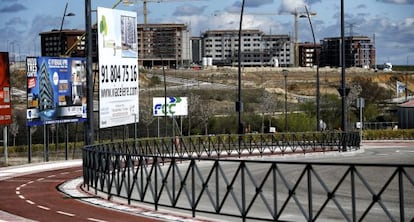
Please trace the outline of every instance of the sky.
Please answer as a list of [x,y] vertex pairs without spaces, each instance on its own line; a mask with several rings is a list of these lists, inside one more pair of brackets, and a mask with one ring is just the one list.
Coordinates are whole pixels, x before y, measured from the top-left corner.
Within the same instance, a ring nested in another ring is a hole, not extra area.
[[[389,62],[395,65],[414,65],[414,0],[344,0],[345,35],[354,35],[367,36],[375,40],[377,64]],[[56,29],[60,29],[66,3],[68,3],[67,12],[75,13],[75,16],[65,16],[63,29],[85,29],[85,2],[80,0],[0,0],[0,51],[7,51],[19,58],[40,55],[40,40],[39,33]],[[341,32],[340,17],[341,0],[245,0],[245,4],[243,20],[243,29],[258,29],[268,34],[286,34],[294,36],[294,17],[291,12],[306,13],[305,6],[317,15],[311,17],[311,21],[317,43],[323,38],[334,37],[340,37]],[[188,25],[193,36],[198,36],[208,30],[233,29],[238,30],[240,18],[241,0],[147,0],[148,23],[175,23]],[[299,42],[313,42],[310,23],[307,18],[300,18],[298,23],[299,27]],[[133,5],[120,4],[117,9],[133,11],[137,12],[138,23],[143,23],[143,0],[131,0]],[[119,0],[91,0],[93,11],[98,7],[110,8]],[[92,12],[93,24],[96,20],[96,13]]]

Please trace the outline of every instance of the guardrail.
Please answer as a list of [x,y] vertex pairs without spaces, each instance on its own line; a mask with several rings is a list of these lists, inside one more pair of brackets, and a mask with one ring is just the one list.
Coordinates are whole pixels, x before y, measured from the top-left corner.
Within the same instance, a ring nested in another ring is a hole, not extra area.
[[[174,138],[148,139],[122,143],[101,144],[83,147],[84,186],[95,189],[95,193],[102,192],[109,198],[116,196],[125,198],[130,204],[135,201],[153,204],[156,211],[159,206],[170,207],[191,211],[194,217],[197,213],[210,213],[246,219],[269,221],[283,220],[288,221],[340,220],[351,221],[412,221],[414,204],[412,200],[414,191],[414,165],[368,164],[324,163],[259,160],[248,160],[244,158],[217,158],[226,155],[234,155],[275,153],[318,151],[341,150],[344,142],[353,144],[352,148],[359,148],[358,133],[354,136],[336,132],[339,136],[296,134],[284,135],[285,140],[270,140],[266,135],[220,136],[182,138],[178,141]],[[300,139],[294,143],[293,138]],[[323,145],[320,141],[328,142]]]

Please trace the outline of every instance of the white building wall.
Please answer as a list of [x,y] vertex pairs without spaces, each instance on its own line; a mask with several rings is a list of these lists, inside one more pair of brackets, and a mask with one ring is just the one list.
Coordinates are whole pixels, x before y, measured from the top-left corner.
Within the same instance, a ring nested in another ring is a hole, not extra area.
[[[242,65],[247,66],[273,66],[272,58],[277,57],[280,65],[284,67],[293,65],[293,45],[290,40],[290,37],[286,35],[277,35],[267,36],[258,30],[249,30],[243,34],[241,44],[241,57]],[[204,49],[204,57],[212,57],[215,64],[237,65],[238,61],[238,30],[218,31],[208,31],[203,35]],[[267,41],[270,37],[271,41]]]

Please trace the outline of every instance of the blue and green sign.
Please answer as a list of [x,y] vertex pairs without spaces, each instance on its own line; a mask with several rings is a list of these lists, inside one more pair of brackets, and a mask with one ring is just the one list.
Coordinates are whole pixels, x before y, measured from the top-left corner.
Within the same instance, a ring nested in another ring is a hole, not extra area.
[[[184,116],[188,115],[188,106],[187,97],[157,97],[153,98],[153,115],[156,116]],[[166,101],[167,103],[164,102]]]

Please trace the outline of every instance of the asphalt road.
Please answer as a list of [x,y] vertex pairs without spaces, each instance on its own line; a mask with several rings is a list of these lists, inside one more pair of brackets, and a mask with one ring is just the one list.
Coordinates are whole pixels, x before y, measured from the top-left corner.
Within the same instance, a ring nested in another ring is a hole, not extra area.
[[[153,218],[143,217],[111,209],[99,207],[80,201],[81,198],[70,197],[58,191],[57,187],[64,182],[80,177],[82,172],[80,167],[72,167],[70,168],[33,173],[5,179],[0,179],[0,210],[28,219],[19,220],[14,217],[5,217],[0,214],[0,221],[94,221],[98,222],[113,221],[157,221]],[[414,142],[392,142],[366,143],[360,151],[353,152],[318,154],[276,156],[261,158],[266,159],[272,158],[276,160],[291,161],[332,162],[363,163],[414,164]],[[414,186],[405,187],[407,193],[405,197],[407,221],[414,220],[414,213],[408,209],[414,209]],[[371,174],[365,174],[367,181],[380,182],[376,184],[370,184],[376,193],[383,186],[384,177],[390,173],[382,170]],[[328,186],[332,187],[331,177],[334,181],[338,175],[338,170],[325,168],[318,171],[325,179]],[[385,204],[395,213],[397,197],[394,189],[388,193],[384,194],[382,198],[393,201],[391,205]],[[364,221],[390,221],[380,209],[376,208],[373,216]],[[300,171],[296,168],[291,167],[281,169],[287,178],[294,180]],[[241,221],[239,219],[206,214],[196,214],[202,217],[220,221]],[[249,170],[255,177],[260,178],[264,172],[263,167],[250,165]],[[358,196],[361,206],[366,206],[371,200],[371,195]],[[303,217],[296,217],[294,209],[289,216],[283,219],[295,221],[303,221]],[[226,174],[235,173],[232,164],[222,167]],[[324,199],[325,193],[315,189],[314,198]],[[332,205],[327,209],[328,214],[333,214],[331,218],[335,218],[334,214],[337,213],[336,207]],[[298,188],[298,199],[306,196],[305,187]],[[264,207],[256,206],[254,212],[259,215],[267,211]],[[200,171],[209,170],[209,164],[200,165]],[[342,207],[349,210],[349,203],[342,203]],[[286,194],[280,193],[280,199],[286,198]],[[414,172],[409,171],[408,175],[413,178]],[[262,189],[272,189],[271,185]],[[295,209],[295,205],[290,205],[289,208]],[[247,198],[252,197],[248,192]],[[362,191],[368,192],[366,188]],[[342,221],[342,218],[335,221]]]
[[100,222],[123,221],[121,222],[134,221],[162,221],[151,218],[129,214],[123,212],[111,210],[106,208],[98,207],[83,202],[76,198],[69,197],[58,191],[57,187],[64,182],[81,176],[82,172],[81,167],[70,168],[41,172],[15,177],[0,181],[0,210],[4,211],[10,214],[20,216],[28,220],[19,220],[13,217],[9,217],[0,215],[0,221],[49,221],[70,222],[77,221]]

